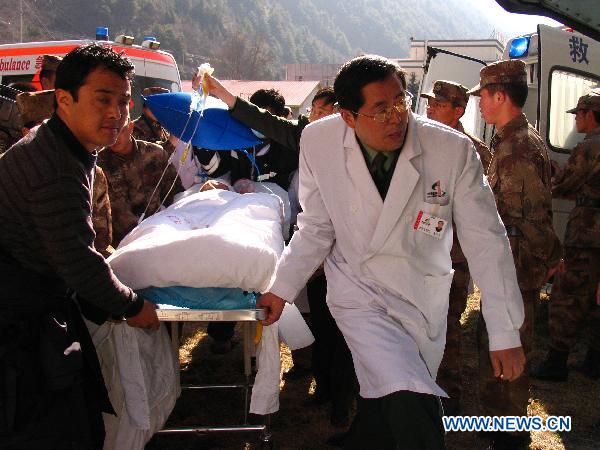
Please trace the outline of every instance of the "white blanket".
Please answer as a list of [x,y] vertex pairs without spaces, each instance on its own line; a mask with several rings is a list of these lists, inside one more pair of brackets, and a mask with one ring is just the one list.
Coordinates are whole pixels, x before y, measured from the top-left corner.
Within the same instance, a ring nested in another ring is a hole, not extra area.
[[124,323],[105,322],[101,327],[86,321],[96,349],[111,403],[118,416],[103,414],[106,431],[104,450],[142,450],[155,433],[162,428],[174,407],[176,400],[180,395],[179,372],[179,361],[172,351],[169,336],[163,324],[158,331],[150,331],[131,327]]
[[274,195],[260,193],[242,194],[220,190],[212,190],[186,196],[164,210],[146,219],[123,239],[118,249],[108,260],[117,277],[124,283],[135,290],[151,286],[162,287],[178,285],[193,287],[224,287],[239,288],[249,291],[264,292],[268,287],[279,256],[283,250],[284,244],[282,235],[283,209],[280,199]]

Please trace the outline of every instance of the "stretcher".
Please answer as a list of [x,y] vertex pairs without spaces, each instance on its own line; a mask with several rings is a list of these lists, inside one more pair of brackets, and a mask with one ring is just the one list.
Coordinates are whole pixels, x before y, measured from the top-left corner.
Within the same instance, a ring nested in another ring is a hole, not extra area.
[[270,428],[270,415],[266,415],[266,424],[260,425],[252,425],[248,423],[249,395],[252,386],[251,377],[252,373],[251,358],[255,341],[260,339],[261,322],[265,317],[265,311],[260,309],[222,310],[197,310],[180,308],[172,309],[167,308],[157,308],[157,315],[160,321],[173,323],[171,330],[171,342],[174,354],[178,356],[180,340],[178,323],[191,322],[211,322],[228,321],[241,322],[243,330],[243,350],[245,382],[235,384],[181,385],[182,390],[239,389],[244,390],[244,423],[238,425],[217,427],[197,426],[182,428],[168,428],[162,429],[157,433],[192,433],[196,434],[250,432],[260,433],[261,448],[266,449],[272,448],[272,444]]

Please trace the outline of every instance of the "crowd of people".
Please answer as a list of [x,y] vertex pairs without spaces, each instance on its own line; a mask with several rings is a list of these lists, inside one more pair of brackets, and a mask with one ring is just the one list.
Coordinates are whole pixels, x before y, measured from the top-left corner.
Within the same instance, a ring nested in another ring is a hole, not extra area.
[[[481,291],[481,316],[478,328],[480,414],[488,416],[527,416],[530,377],[561,383],[568,375],[567,359],[585,322],[590,322],[589,350],[579,370],[589,378],[600,379],[600,90],[583,95],[570,111],[584,140],[574,148],[565,167],[553,172],[545,143],[522,112],[529,90],[523,61],[499,61],[481,69],[479,84],[471,89],[452,81],[438,80],[421,96],[427,100],[427,118],[413,113],[404,70],[384,57],[365,55],[343,64],[332,87],[318,90],[309,113],[292,120],[280,92],[262,88],[246,100],[229,92],[217,78],[197,73],[191,83],[195,91],[203,85],[228,106],[231,116],[253,130],[261,143],[251,149],[224,151],[193,148],[195,179],[209,182],[202,188],[230,188],[246,193],[255,182],[271,181],[287,192],[293,213],[288,245],[279,261],[271,288],[256,303],[267,311],[266,326],[277,321],[286,302],[293,302],[306,285],[313,333],[312,367],[317,389],[304,406],[330,405],[330,422],[341,430],[327,442],[350,449],[445,449],[442,416],[462,413],[461,346],[461,313],[465,311],[471,278]],[[20,93],[15,99],[21,113],[23,139],[7,139],[0,160],[0,275],[5,289],[0,308],[0,448],[102,448],[104,437],[101,412],[112,412],[92,342],[81,316],[98,324],[109,319],[126,319],[129,326],[156,329],[159,325],[154,306],[116,279],[105,259],[140,221],[169,205],[183,188],[173,156],[180,142],[161,126],[147,106],[135,121],[129,113],[134,66],[125,56],[103,46],[89,45],[75,49],[63,58],[44,57],[42,91]],[[534,313],[543,285],[553,280],[549,315],[550,347],[544,360],[532,367]],[[470,96],[478,96],[482,118],[496,129],[489,148],[460,123]],[[575,199],[563,245],[552,226],[552,197]],[[235,323],[212,322],[208,329],[215,354],[230,351]],[[490,448],[529,448],[530,433],[490,433]],[[143,96],[169,91],[150,86]]]

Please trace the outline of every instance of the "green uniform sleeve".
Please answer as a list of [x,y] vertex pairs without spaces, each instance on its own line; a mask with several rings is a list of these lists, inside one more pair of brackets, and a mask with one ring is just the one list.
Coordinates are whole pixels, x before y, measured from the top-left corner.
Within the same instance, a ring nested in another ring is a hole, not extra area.
[[230,110],[231,116],[238,120],[247,126],[263,134],[274,141],[296,152],[299,152],[299,144],[302,131],[308,123],[308,119],[302,115],[298,121],[294,121],[275,116],[268,111],[257,106],[237,96],[235,106]]

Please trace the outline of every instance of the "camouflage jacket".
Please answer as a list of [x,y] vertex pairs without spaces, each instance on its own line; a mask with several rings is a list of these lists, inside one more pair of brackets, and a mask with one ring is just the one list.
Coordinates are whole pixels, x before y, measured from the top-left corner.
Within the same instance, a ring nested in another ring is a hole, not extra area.
[[[485,174],[487,174],[487,170],[492,157],[491,153],[487,146],[478,138],[465,131],[461,122],[459,122],[456,128],[456,130],[464,134],[471,139],[478,154],[479,154]],[[453,245],[450,253],[451,257],[452,263],[462,263],[466,262],[466,258],[463,253],[458,240],[456,231],[454,228],[453,235]]]
[[550,164],[547,149],[536,130],[529,124],[524,114],[520,114],[509,122],[492,138],[491,147],[493,155],[487,174],[489,183],[495,196],[499,213],[506,227],[518,229],[522,236],[510,238],[520,288],[524,290],[538,290],[543,285],[548,268],[557,264],[560,259],[562,251],[560,242],[553,228],[552,219]]
[[99,253],[106,257],[108,257],[112,251],[112,230],[111,207],[108,189],[108,182],[103,170],[99,166],[95,166],[95,172],[93,186],[92,219],[93,226],[96,236],[94,240],[94,246]]
[[158,122],[154,121],[149,117],[143,113],[140,117],[133,121],[134,127],[132,134],[135,139],[157,144],[163,147],[169,156],[175,151],[174,147],[169,140],[170,135]]
[[[566,165],[555,181],[552,192],[554,197],[575,197],[600,202],[600,127],[598,127],[586,135],[585,139],[574,148]],[[570,212],[564,244],[570,247],[600,248],[600,208],[589,206],[577,206]]]
[[[124,236],[137,226],[139,219],[146,209],[145,218],[158,211],[162,201],[166,205],[170,205],[175,194],[183,190],[179,179],[175,180],[177,171],[168,163],[168,155],[159,145],[133,139],[134,147],[130,154],[124,155],[114,152],[109,148],[104,149],[98,156],[98,163],[107,175],[112,212],[113,240],[115,247],[120,243]],[[160,179],[165,167],[168,167],[158,189],[152,194]],[[174,180],[175,184],[171,190]]]

